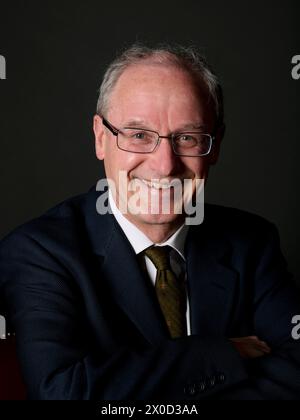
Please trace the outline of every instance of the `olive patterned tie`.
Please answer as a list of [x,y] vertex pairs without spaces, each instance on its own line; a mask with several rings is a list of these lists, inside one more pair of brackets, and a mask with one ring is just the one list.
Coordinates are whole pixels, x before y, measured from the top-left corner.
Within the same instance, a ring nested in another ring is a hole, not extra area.
[[156,294],[163,314],[172,338],[175,338],[187,335],[186,322],[186,294],[184,282],[179,280],[171,269],[169,255],[171,248],[168,246],[156,247],[158,246],[151,246],[143,252],[153,263],[157,270],[155,285]]

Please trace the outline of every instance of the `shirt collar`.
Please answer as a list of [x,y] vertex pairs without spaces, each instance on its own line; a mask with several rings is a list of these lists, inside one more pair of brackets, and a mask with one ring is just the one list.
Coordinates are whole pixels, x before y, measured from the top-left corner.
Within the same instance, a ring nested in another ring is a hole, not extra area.
[[[110,207],[113,214],[117,221],[133,248],[136,254],[143,252],[147,248],[155,244],[145,235],[145,234],[126,218],[121,212],[116,205],[110,190],[108,197]],[[188,231],[188,225],[183,224],[173,235],[164,242],[156,245],[159,246],[164,246],[168,245],[177,251],[185,261],[184,253],[184,249],[186,236]]]

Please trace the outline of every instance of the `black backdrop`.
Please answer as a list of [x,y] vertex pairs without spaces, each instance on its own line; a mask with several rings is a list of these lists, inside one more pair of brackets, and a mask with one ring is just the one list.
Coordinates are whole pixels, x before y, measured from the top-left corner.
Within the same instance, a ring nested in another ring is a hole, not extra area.
[[238,2],[209,0],[161,1],[133,3],[112,1],[108,2],[89,0],[82,2],[38,1],[29,0],[0,5],[0,54],[6,58],[6,80],[0,80],[0,181],[1,195],[0,218],[0,238],[16,226],[38,215],[58,202],[86,190],[99,179],[102,173],[102,166],[95,158],[91,125],[102,71],[118,50],[136,40],[152,42],[173,41],[201,46],[224,85],[227,130],[220,161],[211,173],[206,193],[207,201],[240,208],[257,213],[277,224],[282,240],[282,246],[291,270],[300,280],[300,267],[298,249],[300,204],[298,194],[300,138],[299,119],[300,81],[292,79],[292,57],[300,54],[299,17],[299,2],[290,0],[244,1]]

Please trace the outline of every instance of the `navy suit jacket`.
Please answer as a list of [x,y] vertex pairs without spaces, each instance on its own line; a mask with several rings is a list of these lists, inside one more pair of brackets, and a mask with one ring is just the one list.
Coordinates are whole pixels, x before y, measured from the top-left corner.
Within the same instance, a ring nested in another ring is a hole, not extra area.
[[[140,267],[132,247],[112,215],[99,215],[96,211],[97,192],[93,189],[86,194],[67,200],[42,216],[18,228],[0,243],[0,293],[2,308],[16,332],[17,348],[29,397],[33,399],[148,399],[159,400],[182,399],[298,399],[300,395],[300,343],[291,339],[292,317],[300,312],[299,297],[286,270],[286,266],[280,250],[277,232],[273,225],[259,217],[238,210],[206,205],[204,222],[198,226],[191,226],[186,240],[187,278],[190,303],[192,336],[170,340],[151,282]],[[243,361],[228,338],[256,335],[271,346],[273,352],[264,358]]]

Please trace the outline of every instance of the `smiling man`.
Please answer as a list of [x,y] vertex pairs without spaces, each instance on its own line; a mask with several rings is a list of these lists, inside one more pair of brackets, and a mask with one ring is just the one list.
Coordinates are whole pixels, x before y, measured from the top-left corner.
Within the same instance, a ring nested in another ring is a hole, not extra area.
[[0,248],[0,289],[5,311],[15,329],[19,354],[29,399],[190,399],[298,399],[300,394],[300,345],[291,336],[293,316],[300,312],[300,303],[280,252],[278,235],[274,226],[259,217],[233,209],[206,205],[203,223],[188,225],[187,207],[199,201],[211,166],[217,161],[224,130],[222,92],[217,79],[204,59],[192,48],[164,46],[154,49],[135,44],[114,60],[105,73],[101,87],[94,124],[96,155],[104,164],[109,187],[107,212],[98,206],[99,194],[94,187],[86,194],[67,200],[37,219],[22,226],[2,241]]
[[[98,159],[104,159],[105,171],[108,178],[114,181],[116,194],[113,198],[117,203],[125,201],[125,197],[129,201],[133,191],[122,187],[118,181],[120,170],[125,172],[132,190],[140,189],[141,208],[147,210],[134,215],[126,205],[127,219],[158,244],[169,238],[184,222],[184,209],[179,205],[181,212],[175,211],[177,207],[174,201],[176,185],[180,188],[184,181],[191,181],[190,200],[195,193],[197,181],[207,179],[209,165],[215,161],[221,137],[213,137],[210,133],[222,132],[222,127],[216,125],[216,113],[213,106],[208,106],[210,99],[209,87],[198,77],[194,76],[181,65],[176,58],[169,53],[150,57],[137,64],[128,66],[120,76],[116,82],[107,104],[102,105],[101,95],[98,104],[98,114],[93,121],[96,139],[96,151]],[[159,203],[158,211],[164,203],[170,201],[169,212],[153,212],[152,201]]]

